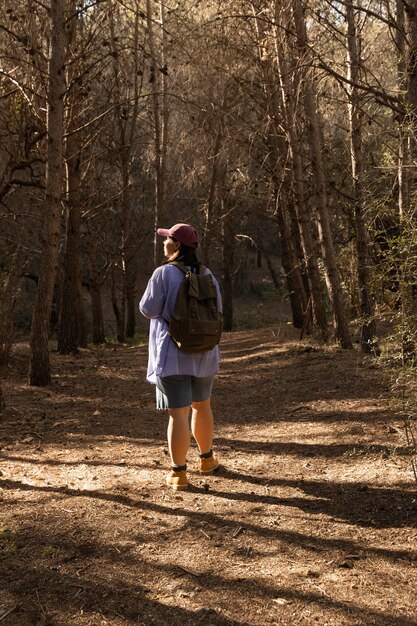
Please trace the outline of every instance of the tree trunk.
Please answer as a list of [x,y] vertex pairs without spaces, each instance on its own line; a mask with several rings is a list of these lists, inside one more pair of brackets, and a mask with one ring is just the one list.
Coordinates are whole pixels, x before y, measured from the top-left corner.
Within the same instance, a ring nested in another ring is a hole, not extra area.
[[[229,331],[233,329],[233,291],[232,274],[234,255],[234,239],[233,216],[233,211],[229,209],[228,204],[223,211],[222,226],[222,278],[223,300],[223,325],[225,330]],[[227,203],[222,202],[223,206]]]
[[[262,252],[258,245],[257,250],[257,255],[256,266],[259,270],[260,269],[263,267],[262,260]],[[277,284],[276,283],[276,277],[273,272],[271,272],[271,276],[276,287],[280,286]]]
[[136,319],[135,290],[134,280],[133,257],[131,249],[131,204],[130,181],[128,157],[126,153],[125,146],[122,146],[121,164],[122,172],[122,257],[123,279],[124,286],[123,293],[126,303],[126,326],[125,331],[127,337],[133,337],[135,333]]
[[[266,253],[264,253],[265,258],[268,269],[273,283],[276,289],[280,289],[282,286],[282,284],[280,280],[279,275],[274,266],[270,255]],[[259,254],[261,259],[262,258],[260,254]],[[261,266],[263,265],[259,266],[257,267],[263,267]]]
[[88,344],[88,337],[87,322],[86,313],[84,305],[80,275],[77,282],[79,291],[77,299],[78,307],[78,312],[77,316],[78,320],[78,343],[79,347],[83,348],[87,348]]
[[57,268],[60,237],[62,185],[63,179],[63,133],[65,78],[64,66],[65,60],[65,0],[54,0],[50,7],[51,29],[47,108],[47,131],[48,135],[47,148],[46,183],[44,225],[44,240],[38,286],[31,327],[30,350],[29,383],[37,386],[48,385],[51,380],[50,363],[48,347],[49,330],[54,284]]
[[[124,277],[127,313],[126,318],[126,334],[129,338],[134,336],[136,324],[136,304],[135,300],[136,294],[136,260],[133,248],[131,223],[132,205],[132,198],[130,182],[131,159],[132,147],[137,139],[137,128],[139,112],[140,85],[139,76],[139,58],[142,54],[139,27],[141,16],[140,4],[136,3],[134,27],[134,74],[133,78],[134,94],[134,101],[130,124],[130,129],[126,151],[126,162],[125,166],[123,203],[126,211],[123,216],[123,262],[125,269]],[[167,76],[164,74],[162,79],[163,91],[162,147],[161,152],[161,178],[165,182],[166,152],[166,137],[168,125],[167,113],[168,109],[166,102],[167,92],[165,81]],[[161,24],[163,31],[163,39],[165,42],[165,31],[163,27],[164,17],[164,6],[161,2],[160,8],[161,14]],[[165,201],[165,192],[163,187],[163,205]],[[163,51],[165,47],[163,43]]]
[[[85,314],[83,308],[81,290],[79,260],[80,252],[81,202],[81,133],[76,131],[82,106],[80,92],[80,81],[75,79],[80,67],[76,64],[69,69],[68,84],[73,83],[68,100],[68,135],[66,142],[67,203],[64,258],[63,269],[64,274],[58,313],[59,317],[57,333],[57,346],[59,354],[68,354],[77,352],[80,345],[87,346]],[[68,48],[76,44],[81,36],[80,32],[82,21],[75,18],[77,7],[77,2],[72,0],[70,26],[67,32],[67,42]]]
[[92,313],[92,328],[93,326],[92,339],[93,343],[97,345],[106,342],[105,335],[101,291],[101,280],[97,265],[96,250],[96,246],[94,242],[94,237],[91,237],[89,246],[90,276],[90,290]]
[[123,286],[122,295],[122,309],[126,311],[126,316],[123,315],[123,321],[126,317],[126,323],[123,336],[134,337],[136,322],[135,287],[135,260],[132,243],[131,220],[132,209],[131,184],[131,163],[132,147],[135,143],[138,113],[139,92],[138,73],[139,19],[139,7],[136,5],[133,33],[134,68],[132,80],[134,96],[133,101],[133,108],[130,115],[128,115],[120,76],[119,57],[117,50],[114,13],[110,22],[113,51],[113,65],[115,92],[114,96],[117,114],[116,118],[118,146],[118,155],[121,180],[121,261]]
[[[416,282],[417,269],[415,259],[416,253],[414,241],[415,235],[415,211],[412,207],[410,193],[415,187],[416,174],[414,164],[417,154],[416,136],[417,130],[417,0],[410,0],[397,7],[399,55],[399,60],[397,72],[400,90],[405,96],[405,108],[407,112],[400,123],[399,168],[399,214],[403,251],[400,263],[401,267],[400,272],[401,304],[404,330],[402,345],[403,359],[406,363],[416,360],[417,327],[416,320],[416,304],[413,286]],[[400,40],[405,37],[406,45]]]
[[367,226],[365,222],[365,204],[363,184],[364,170],[362,140],[361,98],[356,85],[359,81],[360,65],[360,59],[359,44],[354,10],[352,0],[347,0],[346,6],[348,56],[348,80],[352,82],[348,85],[349,97],[348,110],[349,114],[352,181],[355,210],[357,266],[361,320],[361,329],[360,340],[362,352],[368,353],[379,354],[378,344],[376,338],[376,325],[374,315],[374,307],[370,289],[369,263]]
[[[285,274],[292,312],[294,326],[302,328],[304,321],[303,317],[307,304],[307,300],[301,276],[300,269],[289,222],[288,204],[283,189],[285,183],[290,186],[286,164],[288,156],[288,147],[277,131],[282,117],[278,97],[279,79],[274,71],[271,57],[261,43],[266,41],[266,31],[260,20],[256,19],[259,59],[262,71],[263,85],[266,101],[266,110],[268,117],[268,141],[270,148],[270,156],[272,176],[276,191],[276,212],[281,241],[282,254],[281,261]],[[272,269],[269,258],[266,257],[269,269]],[[273,277],[274,283],[279,287],[279,281]],[[252,5],[253,13],[257,14],[256,7]]]
[[401,223],[409,211],[410,200],[409,195],[409,133],[407,127],[406,111],[407,77],[406,56],[405,17],[404,4],[403,0],[396,0],[396,19],[397,23],[396,36],[397,60],[397,84],[400,98],[403,104],[404,112],[399,121],[399,144],[398,167],[398,192],[399,218]]
[[[151,0],[146,0],[147,12],[147,21],[150,55],[151,72],[150,81],[152,85],[153,118],[154,122],[154,158],[155,180],[155,212],[154,261],[156,266],[162,258],[162,249],[160,243],[160,239],[157,235],[156,231],[158,227],[169,227],[164,222],[166,218],[165,195],[165,181],[168,115],[166,81],[160,79],[160,74],[158,66],[158,57],[155,43],[154,26],[152,16],[152,5]],[[159,3],[160,13],[160,19],[162,38],[162,59],[165,54],[164,17],[164,8],[162,2]],[[162,115],[160,96],[162,91]]]
[[212,230],[215,217],[215,206],[216,190],[218,183],[220,152],[223,140],[223,134],[224,132],[222,120],[218,120],[218,128],[216,132],[211,159],[211,173],[205,213],[205,219],[202,242],[202,260],[203,264],[208,264],[210,256],[211,241],[213,234]]
[[0,382],[0,413],[6,407],[2,386],[1,380]]
[[[414,132],[416,131],[417,121],[417,0],[407,0],[407,2],[403,2],[405,11],[405,29],[407,40],[407,52],[406,56],[407,68],[407,99],[411,120],[411,125]],[[415,139],[413,143],[415,144]]]
[[166,193],[167,158],[168,150],[169,122],[170,113],[169,104],[168,77],[167,33],[165,25],[166,4],[164,0],[159,0],[159,11],[161,35],[161,65],[162,69],[161,76],[161,144],[160,153],[161,157],[160,162],[160,188],[158,192],[160,195],[160,217],[164,222],[167,218]]
[[282,253],[281,262],[284,270],[290,302],[292,314],[293,324],[295,328],[303,328],[306,322],[304,318],[307,311],[307,300],[298,261],[296,257],[293,245],[289,226],[287,222],[288,209],[282,193],[281,198],[277,198],[276,204],[277,208],[278,227],[280,232]]
[[112,272],[111,283],[111,298],[113,310],[115,316],[116,324],[116,332],[117,342],[124,343],[125,339],[124,330],[125,326],[124,322],[125,318],[124,299],[122,299],[122,308],[120,309],[119,305],[116,290],[116,286],[115,271],[114,268]]
[[[319,270],[318,248],[316,240],[317,228],[309,207],[305,202],[304,179],[304,169],[301,156],[301,150],[296,121],[297,117],[294,95],[288,81],[288,67],[286,60],[291,46],[287,45],[286,50],[281,44],[278,31],[275,30],[275,39],[277,64],[284,124],[287,132],[290,156],[293,170],[295,198],[295,209],[300,235],[310,295],[313,320],[314,325],[318,332],[320,339],[324,341],[328,341],[328,326],[326,310],[327,293]],[[287,21],[287,13],[281,10],[280,0],[275,3],[276,24]],[[302,307],[306,311],[306,301]]]
[[68,197],[66,221],[66,232],[64,266],[64,277],[59,312],[59,317],[57,337],[58,341],[58,353],[63,354],[77,353],[79,344],[80,326],[79,314],[81,305],[80,300],[81,293],[80,284],[79,257],[80,251],[81,197],[80,190],[81,186],[80,163],[81,158],[79,141],[76,134],[69,134],[66,144],[67,152],[67,178],[68,184],[67,189]]
[[[322,158],[322,149],[318,113],[315,101],[315,86],[311,74],[312,68],[308,66],[304,72],[302,83],[302,95],[309,124],[309,132],[313,178],[316,190],[319,234],[324,264],[327,285],[333,308],[336,330],[336,336],[342,348],[351,349],[352,343],[350,338],[346,313],[335,256],[328,207],[325,176]],[[296,41],[301,65],[305,66],[310,57],[310,49],[308,45],[305,21],[301,0],[293,0],[292,6],[296,35]]]

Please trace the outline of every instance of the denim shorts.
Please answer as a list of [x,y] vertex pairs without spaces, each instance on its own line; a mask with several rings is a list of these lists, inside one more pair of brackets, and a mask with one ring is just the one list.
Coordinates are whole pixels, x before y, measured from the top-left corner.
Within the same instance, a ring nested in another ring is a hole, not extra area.
[[188,406],[195,402],[202,402],[208,400],[211,396],[214,378],[214,376],[204,377],[198,377],[187,375],[174,375],[165,377],[157,377],[156,390],[156,408],[162,410],[170,408],[174,409]]

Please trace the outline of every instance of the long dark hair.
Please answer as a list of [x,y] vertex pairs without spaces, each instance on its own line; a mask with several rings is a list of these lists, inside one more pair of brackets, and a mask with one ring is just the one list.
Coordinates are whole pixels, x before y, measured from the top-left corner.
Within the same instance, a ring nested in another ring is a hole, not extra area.
[[184,244],[180,243],[180,247],[176,255],[165,261],[161,264],[168,264],[173,261],[177,261],[182,263],[187,266],[191,266],[191,268],[198,268],[201,264],[197,256],[195,248],[188,246]]

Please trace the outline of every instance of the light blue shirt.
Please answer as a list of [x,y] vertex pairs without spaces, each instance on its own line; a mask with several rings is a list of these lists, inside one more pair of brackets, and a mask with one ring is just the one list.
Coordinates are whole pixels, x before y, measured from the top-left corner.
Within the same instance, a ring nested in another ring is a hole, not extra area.
[[[148,368],[147,373],[147,380],[156,385],[156,377],[162,377],[174,375],[190,375],[198,377],[205,377],[214,375],[219,369],[220,351],[217,346],[210,350],[192,354],[187,354],[179,350],[169,334],[167,320],[171,319],[179,287],[184,277],[183,271],[172,265],[164,265],[157,268],[152,275],[139,304],[140,312],[146,317],[150,319]],[[213,275],[213,280],[217,290],[219,310],[222,310],[220,290],[217,282]],[[207,268],[206,273],[211,273]]]

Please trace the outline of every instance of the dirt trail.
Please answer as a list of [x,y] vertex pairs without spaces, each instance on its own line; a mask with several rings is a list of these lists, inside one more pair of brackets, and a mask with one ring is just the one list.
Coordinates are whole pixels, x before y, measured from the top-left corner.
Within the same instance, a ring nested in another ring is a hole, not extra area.
[[388,387],[380,371],[356,353],[299,342],[290,327],[231,333],[224,338],[222,371],[217,380],[213,401],[217,424],[216,450],[225,466],[218,475],[203,480],[195,473],[196,451],[194,445],[188,458],[192,482],[191,491],[174,494],[163,487],[167,458],[164,415],[155,411],[153,388],[144,381],[147,348],[105,347],[73,357],[53,356],[54,383],[47,389],[29,388],[25,383],[25,363],[10,372],[5,382],[7,409],[1,418],[0,527],[0,619],[2,626],[38,626],[229,625],[417,625],[417,496],[400,420],[392,414]]

